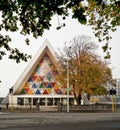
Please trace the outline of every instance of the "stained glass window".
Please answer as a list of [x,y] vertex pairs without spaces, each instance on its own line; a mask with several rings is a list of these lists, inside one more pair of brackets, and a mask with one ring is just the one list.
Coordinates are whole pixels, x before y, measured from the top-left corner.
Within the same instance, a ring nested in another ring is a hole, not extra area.
[[53,94],[55,95],[60,94],[58,95],[65,94],[67,90],[63,89],[62,83],[61,85],[58,81],[55,80],[56,75],[58,75],[58,73],[54,65],[47,54],[45,54],[41,60],[40,62],[39,60],[39,62],[31,76],[28,80],[26,84],[23,88],[21,92],[19,93],[22,94],[35,94],[46,95],[50,94],[48,95],[53,95]]

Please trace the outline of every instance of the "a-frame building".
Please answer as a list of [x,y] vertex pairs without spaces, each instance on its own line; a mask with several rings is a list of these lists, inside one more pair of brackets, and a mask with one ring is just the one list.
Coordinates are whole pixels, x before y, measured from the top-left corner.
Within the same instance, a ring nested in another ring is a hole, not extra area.
[[[59,73],[57,60],[56,60],[55,56],[55,52],[48,40],[45,40],[45,41],[40,48],[36,54],[28,65],[25,70],[21,75],[13,87],[13,93],[9,95],[9,104],[14,104],[14,106],[18,106],[18,105],[26,107],[27,106],[30,104],[33,106],[35,106],[39,101],[39,104],[44,106],[53,105],[57,105],[59,101],[60,102],[66,105],[68,96],[66,90],[66,86],[62,85],[62,83],[58,82],[56,78],[56,75],[57,77]],[[73,95],[69,95],[69,97],[71,100],[72,101],[74,100],[74,96]]]

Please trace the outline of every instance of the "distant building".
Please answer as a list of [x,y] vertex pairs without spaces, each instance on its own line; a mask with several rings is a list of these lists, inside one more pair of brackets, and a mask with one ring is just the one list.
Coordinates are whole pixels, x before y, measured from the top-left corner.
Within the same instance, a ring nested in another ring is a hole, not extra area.
[[1,103],[4,98],[0,97],[0,105]]
[[[56,76],[60,75],[59,74],[59,72],[56,58],[55,57],[55,52],[48,40],[46,40],[42,45],[25,70],[19,78],[13,87],[10,91],[11,94],[9,94],[9,105],[12,104],[14,104],[14,106],[27,106],[30,104],[33,106],[37,106],[35,105],[39,102],[40,105],[44,106],[53,105],[57,105],[59,101],[60,102],[63,102],[61,103],[66,104],[67,102],[67,93],[66,86],[65,86],[57,80]],[[74,102],[74,95],[69,95],[70,100],[70,104],[72,102]],[[16,71],[19,71],[19,67],[18,70]]]
[[120,99],[120,79],[116,79],[116,97]]
[[116,84],[115,86],[116,82],[114,85],[110,82],[108,80],[105,86],[104,86],[107,90],[109,93],[111,89],[113,89],[117,91]]

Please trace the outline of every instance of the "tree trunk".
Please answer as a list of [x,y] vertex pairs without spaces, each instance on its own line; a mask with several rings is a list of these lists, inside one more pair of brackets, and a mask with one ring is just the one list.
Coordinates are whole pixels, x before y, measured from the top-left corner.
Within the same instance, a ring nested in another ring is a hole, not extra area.
[[82,99],[80,94],[78,95],[77,95],[74,93],[75,98],[77,102],[77,105],[81,105],[81,99]]

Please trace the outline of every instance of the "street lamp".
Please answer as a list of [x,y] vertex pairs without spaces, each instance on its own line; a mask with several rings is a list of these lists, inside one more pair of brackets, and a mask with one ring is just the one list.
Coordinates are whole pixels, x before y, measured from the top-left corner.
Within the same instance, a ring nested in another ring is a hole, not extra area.
[[69,62],[67,58],[67,112],[69,112]]
[[70,92],[69,83],[69,51],[71,48],[70,46],[68,51],[67,58],[67,112],[69,112],[69,90]]

